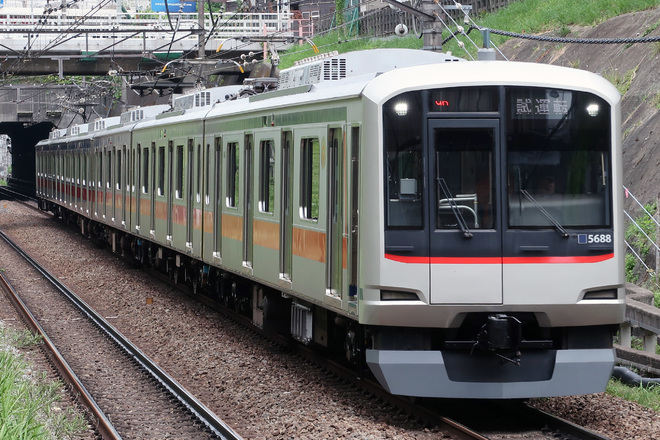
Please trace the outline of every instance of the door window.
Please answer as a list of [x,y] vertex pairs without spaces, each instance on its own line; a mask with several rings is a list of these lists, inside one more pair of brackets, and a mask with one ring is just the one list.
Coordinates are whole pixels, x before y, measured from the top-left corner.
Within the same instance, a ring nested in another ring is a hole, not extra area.
[[436,187],[436,229],[453,229],[465,227],[469,229],[490,229],[494,227],[495,210],[494,195],[494,162],[493,157],[494,141],[492,128],[448,128],[436,129],[434,138],[435,142],[434,149],[436,169],[435,183]]

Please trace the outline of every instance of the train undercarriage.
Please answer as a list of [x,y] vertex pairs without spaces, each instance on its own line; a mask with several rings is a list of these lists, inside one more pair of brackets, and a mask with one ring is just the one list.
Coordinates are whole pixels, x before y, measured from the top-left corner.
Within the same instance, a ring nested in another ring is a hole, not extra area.
[[92,220],[52,202],[40,198],[39,203],[40,209],[51,212],[68,224],[75,227],[84,236],[110,248],[112,252],[133,263],[166,276],[176,285],[185,286],[192,295],[202,297],[213,304],[217,304],[240,315],[265,331],[286,335],[306,345],[311,345],[330,353],[333,358],[353,366],[364,365],[364,349],[371,345],[369,337],[355,321],[274,288],[242,276],[207,264],[175,250]]

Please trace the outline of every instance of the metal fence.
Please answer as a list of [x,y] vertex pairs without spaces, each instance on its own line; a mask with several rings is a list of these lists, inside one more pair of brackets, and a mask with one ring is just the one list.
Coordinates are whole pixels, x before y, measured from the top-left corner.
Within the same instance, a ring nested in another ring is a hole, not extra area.
[[[346,9],[343,15],[345,32],[349,35],[354,35],[358,33],[362,35],[370,35],[376,37],[392,34],[395,26],[401,22],[412,29],[412,18],[410,14],[401,11],[393,7],[389,7],[388,3],[383,2],[380,9],[362,10],[360,5]],[[470,15],[474,16],[485,13],[493,12],[519,0],[464,0],[459,3],[465,6],[473,6]],[[323,33],[337,27],[336,15],[319,18],[315,23],[315,33]],[[457,19],[463,13],[455,10],[449,13]],[[455,4],[451,1],[443,0],[442,6],[451,6]]]

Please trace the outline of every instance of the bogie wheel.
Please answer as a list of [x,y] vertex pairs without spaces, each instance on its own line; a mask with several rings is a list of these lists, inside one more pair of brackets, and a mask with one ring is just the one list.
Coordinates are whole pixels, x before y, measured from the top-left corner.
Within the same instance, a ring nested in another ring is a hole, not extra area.
[[191,284],[192,282],[192,290],[194,295],[200,294],[202,289],[203,270],[200,267],[200,269],[193,272],[192,277]]

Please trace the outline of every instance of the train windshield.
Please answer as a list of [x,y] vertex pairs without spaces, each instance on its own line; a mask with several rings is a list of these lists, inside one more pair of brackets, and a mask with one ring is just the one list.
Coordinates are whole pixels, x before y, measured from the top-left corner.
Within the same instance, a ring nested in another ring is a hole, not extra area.
[[535,88],[508,88],[506,92],[506,157],[508,217],[509,227],[520,228],[560,227],[604,227],[610,225],[609,203],[611,190],[610,167],[610,117],[609,106],[602,100],[590,94],[571,91]]
[[503,219],[502,225],[514,229],[538,229],[611,226],[611,139],[610,106],[602,99],[590,93],[537,87],[490,87],[460,88],[460,94],[451,89],[410,92],[392,98],[384,107],[384,126],[386,209],[386,229],[424,229],[428,225],[435,229],[490,229],[498,227],[497,215]]

